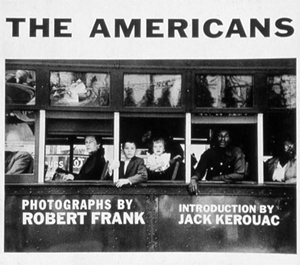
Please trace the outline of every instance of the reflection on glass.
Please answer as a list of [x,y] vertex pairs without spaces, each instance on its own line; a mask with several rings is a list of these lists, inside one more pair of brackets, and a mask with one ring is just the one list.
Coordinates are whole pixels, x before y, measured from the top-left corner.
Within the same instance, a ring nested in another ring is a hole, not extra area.
[[296,76],[294,75],[280,75],[276,76],[269,76],[267,81],[268,83],[268,101],[269,107],[274,108],[285,108],[292,109],[296,108]]
[[16,70],[7,70],[5,79],[6,83],[6,104],[20,104],[33,105],[35,104],[36,86],[36,75],[35,71],[23,70],[20,69]]
[[[79,174],[80,170],[85,163],[89,155],[88,151],[86,150],[86,146],[81,144],[76,145],[72,145],[73,149],[73,156],[72,161],[73,159],[72,169],[70,164],[71,154],[70,149],[71,145],[61,144],[59,145],[46,145],[45,170],[45,181],[52,181],[57,168],[59,168],[63,170],[70,171],[75,174]],[[103,145],[105,156],[109,161],[113,161],[113,145]]]
[[51,105],[56,106],[110,106],[110,75],[105,73],[99,73],[65,72],[51,72],[50,76],[51,96],[50,94]]
[[181,75],[165,75],[137,74],[124,74],[124,106],[129,107],[181,107],[181,83],[182,85]]
[[228,75],[196,75],[195,82],[195,101],[196,107],[202,107],[225,108],[244,108],[253,106],[253,80],[252,76]]
[[35,120],[33,112],[21,111],[15,111],[6,113],[5,138],[5,173],[9,175],[24,174],[28,174],[33,173],[34,149],[34,142],[35,138],[34,133],[34,122]]
[[[46,156],[45,160],[46,170],[45,180],[48,181],[52,180],[57,168],[59,168],[65,170],[70,171],[70,146],[68,145],[47,145],[46,148]],[[81,167],[82,167],[88,156],[88,154],[85,149],[86,149],[84,145],[79,145],[81,146],[76,146],[74,149],[73,165],[72,172],[75,173],[79,173]]]

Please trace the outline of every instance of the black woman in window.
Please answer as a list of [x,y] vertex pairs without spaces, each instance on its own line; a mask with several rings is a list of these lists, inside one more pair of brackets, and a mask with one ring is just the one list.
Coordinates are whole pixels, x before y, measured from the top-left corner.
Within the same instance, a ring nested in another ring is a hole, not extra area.
[[286,139],[283,143],[283,147],[279,154],[273,157],[266,161],[265,166],[265,171],[266,181],[270,180],[288,183],[296,183],[296,155],[295,144],[290,139]]
[[216,146],[209,149],[205,151],[202,155],[189,185],[189,192],[198,194],[198,180],[201,180],[205,177],[206,180],[219,181],[224,181],[229,183],[243,179],[245,174],[246,168],[245,157],[242,151],[239,147],[232,145],[229,130],[225,129],[221,129],[217,135],[217,142]]

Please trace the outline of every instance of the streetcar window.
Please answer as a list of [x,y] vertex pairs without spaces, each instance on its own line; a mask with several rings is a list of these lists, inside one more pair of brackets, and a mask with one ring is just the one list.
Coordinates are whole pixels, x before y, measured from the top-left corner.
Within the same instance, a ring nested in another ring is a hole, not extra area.
[[[50,181],[55,180],[55,175],[58,169],[69,172],[72,174],[80,174],[80,170],[86,162],[89,156],[86,146],[85,147],[84,142],[85,136],[64,136],[66,137],[58,136],[60,137],[49,136],[47,139],[46,146],[45,169],[45,181]],[[101,147],[105,161],[108,162],[113,160],[113,145],[111,137],[101,137]],[[99,172],[99,181],[101,176],[102,172]],[[85,179],[88,180],[96,180],[94,179]]]
[[[120,134],[121,142],[123,142],[127,139],[133,139],[137,145],[137,151],[136,156],[143,158],[148,172],[148,181],[170,181],[172,180],[177,181],[185,179],[185,131],[185,120],[182,118],[152,118],[148,117],[138,118],[125,118],[125,117],[120,120]],[[156,155],[157,161],[162,162],[165,166],[154,168],[150,157]],[[155,141],[160,142],[163,150],[159,154],[155,154],[153,147]],[[120,159],[124,159],[123,154]]]
[[5,172],[7,175],[30,174],[34,173],[35,142],[35,137],[34,133],[35,127],[35,116],[34,112],[30,111],[13,111],[9,112],[6,112],[5,140]]
[[284,75],[271,75],[267,76],[267,80],[268,88],[267,92],[268,106],[268,112],[264,114],[264,155],[263,159],[264,167],[264,181],[270,181],[278,183],[296,183],[296,110],[296,76],[294,75],[282,74]]
[[25,69],[17,69],[13,70],[6,70],[6,75],[5,79],[6,83],[6,96],[5,100],[7,105],[14,104],[35,105],[36,91],[36,73],[37,72]]
[[[245,124],[241,125],[233,124],[192,124],[192,143],[191,150],[192,158],[191,162],[194,169],[196,168],[204,152],[209,149],[218,147],[218,133],[222,130],[228,131],[230,138],[230,144],[235,147],[239,148],[244,155],[245,159],[245,167],[243,181],[257,181],[257,138],[256,125],[252,124]],[[205,175],[203,179],[205,181]]]
[[[89,113],[89,115],[75,113],[75,118],[70,120],[65,117],[58,117],[54,114],[46,120],[47,129],[46,136],[45,172],[45,181],[60,180],[61,175],[66,174],[70,174],[74,176],[73,180],[90,181],[108,180],[108,176],[104,174],[109,162],[113,160],[113,119],[105,117],[102,115]],[[86,164],[88,157],[91,156],[88,164]]]
[[196,74],[195,79],[195,98],[194,100],[196,107],[223,108],[246,108],[253,107],[253,77],[246,75],[208,75]]
[[[265,114],[264,119],[264,181],[270,181],[280,183],[289,183],[296,181],[296,148],[295,150],[296,142],[296,112],[272,112]],[[284,173],[279,176],[276,176],[275,169],[278,165],[279,160],[285,172],[288,170],[288,174]]]
[[51,105],[56,106],[82,106],[80,107],[91,106],[106,107],[110,106],[110,75],[106,73],[99,73],[69,72],[58,71],[54,72],[50,72],[50,78],[51,96],[50,94]]
[[[179,159],[175,161],[181,167],[176,171],[175,178],[158,179],[150,177],[148,181],[163,180],[179,180],[188,182],[202,154],[208,149],[214,146],[216,133],[222,127],[229,128],[233,143],[241,149],[246,159],[246,168],[244,181],[274,181],[262,171],[262,167],[270,159],[277,156],[282,150],[283,142],[288,141],[289,147],[296,143],[296,81],[294,60],[267,60],[215,62],[199,61],[151,61],[118,61],[116,65],[106,61],[76,62],[52,61],[45,64],[37,61],[8,60],[6,74],[6,103],[5,152],[28,152],[35,164],[28,172],[15,174],[34,174],[34,178],[25,176],[14,176],[13,181],[36,182],[51,181],[57,168],[77,174],[88,159],[84,140],[85,136],[101,136],[105,161],[123,160],[124,156],[120,147],[125,139],[136,141],[137,147],[136,156],[141,157],[147,163],[149,156],[153,154],[153,139],[160,140],[165,153],[170,153],[170,160],[178,155]],[[115,173],[109,180],[117,181],[119,174]],[[37,85],[47,90],[36,89]],[[8,182],[13,178],[7,176]],[[74,68],[69,67],[74,63]]]
[[268,76],[267,80],[268,86],[268,104],[269,108],[278,108],[295,109],[296,107],[296,76],[294,75],[277,75],[275,76]]
[[123,102],[125,107],[182,107],[181,99],[182,79],[181,75],[168,75],[146,74],[124,74],[124,81]]

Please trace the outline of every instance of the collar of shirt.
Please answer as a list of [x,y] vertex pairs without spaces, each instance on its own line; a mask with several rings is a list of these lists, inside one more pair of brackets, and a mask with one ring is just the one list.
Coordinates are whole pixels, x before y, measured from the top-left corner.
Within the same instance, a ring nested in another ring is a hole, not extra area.
[[124,175],[125,175],[128,165],[131,160],[130,158],[129,160],[125,160],[124,163]]

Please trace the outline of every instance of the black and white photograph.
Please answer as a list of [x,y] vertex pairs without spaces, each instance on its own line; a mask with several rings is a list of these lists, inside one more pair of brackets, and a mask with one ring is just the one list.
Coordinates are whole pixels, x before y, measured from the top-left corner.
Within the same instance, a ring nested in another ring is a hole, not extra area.
[[299,260],[299,188],[297,182],[299,167],[297,162],[299,99],[297,88],[299,81],[299,29],[300,5],[295,0],[255,1],[244,0],[182,1],[95,1],[29,1],[5,0],[0,3],[1,29],[4,40],[1,44],[2,101],[1,106],[2,135],[2,189],[0,213],[1,264],[98,264],[103,261],[112,264],[208,264],[249,264],[262,262],[266,264],[297,264]]

